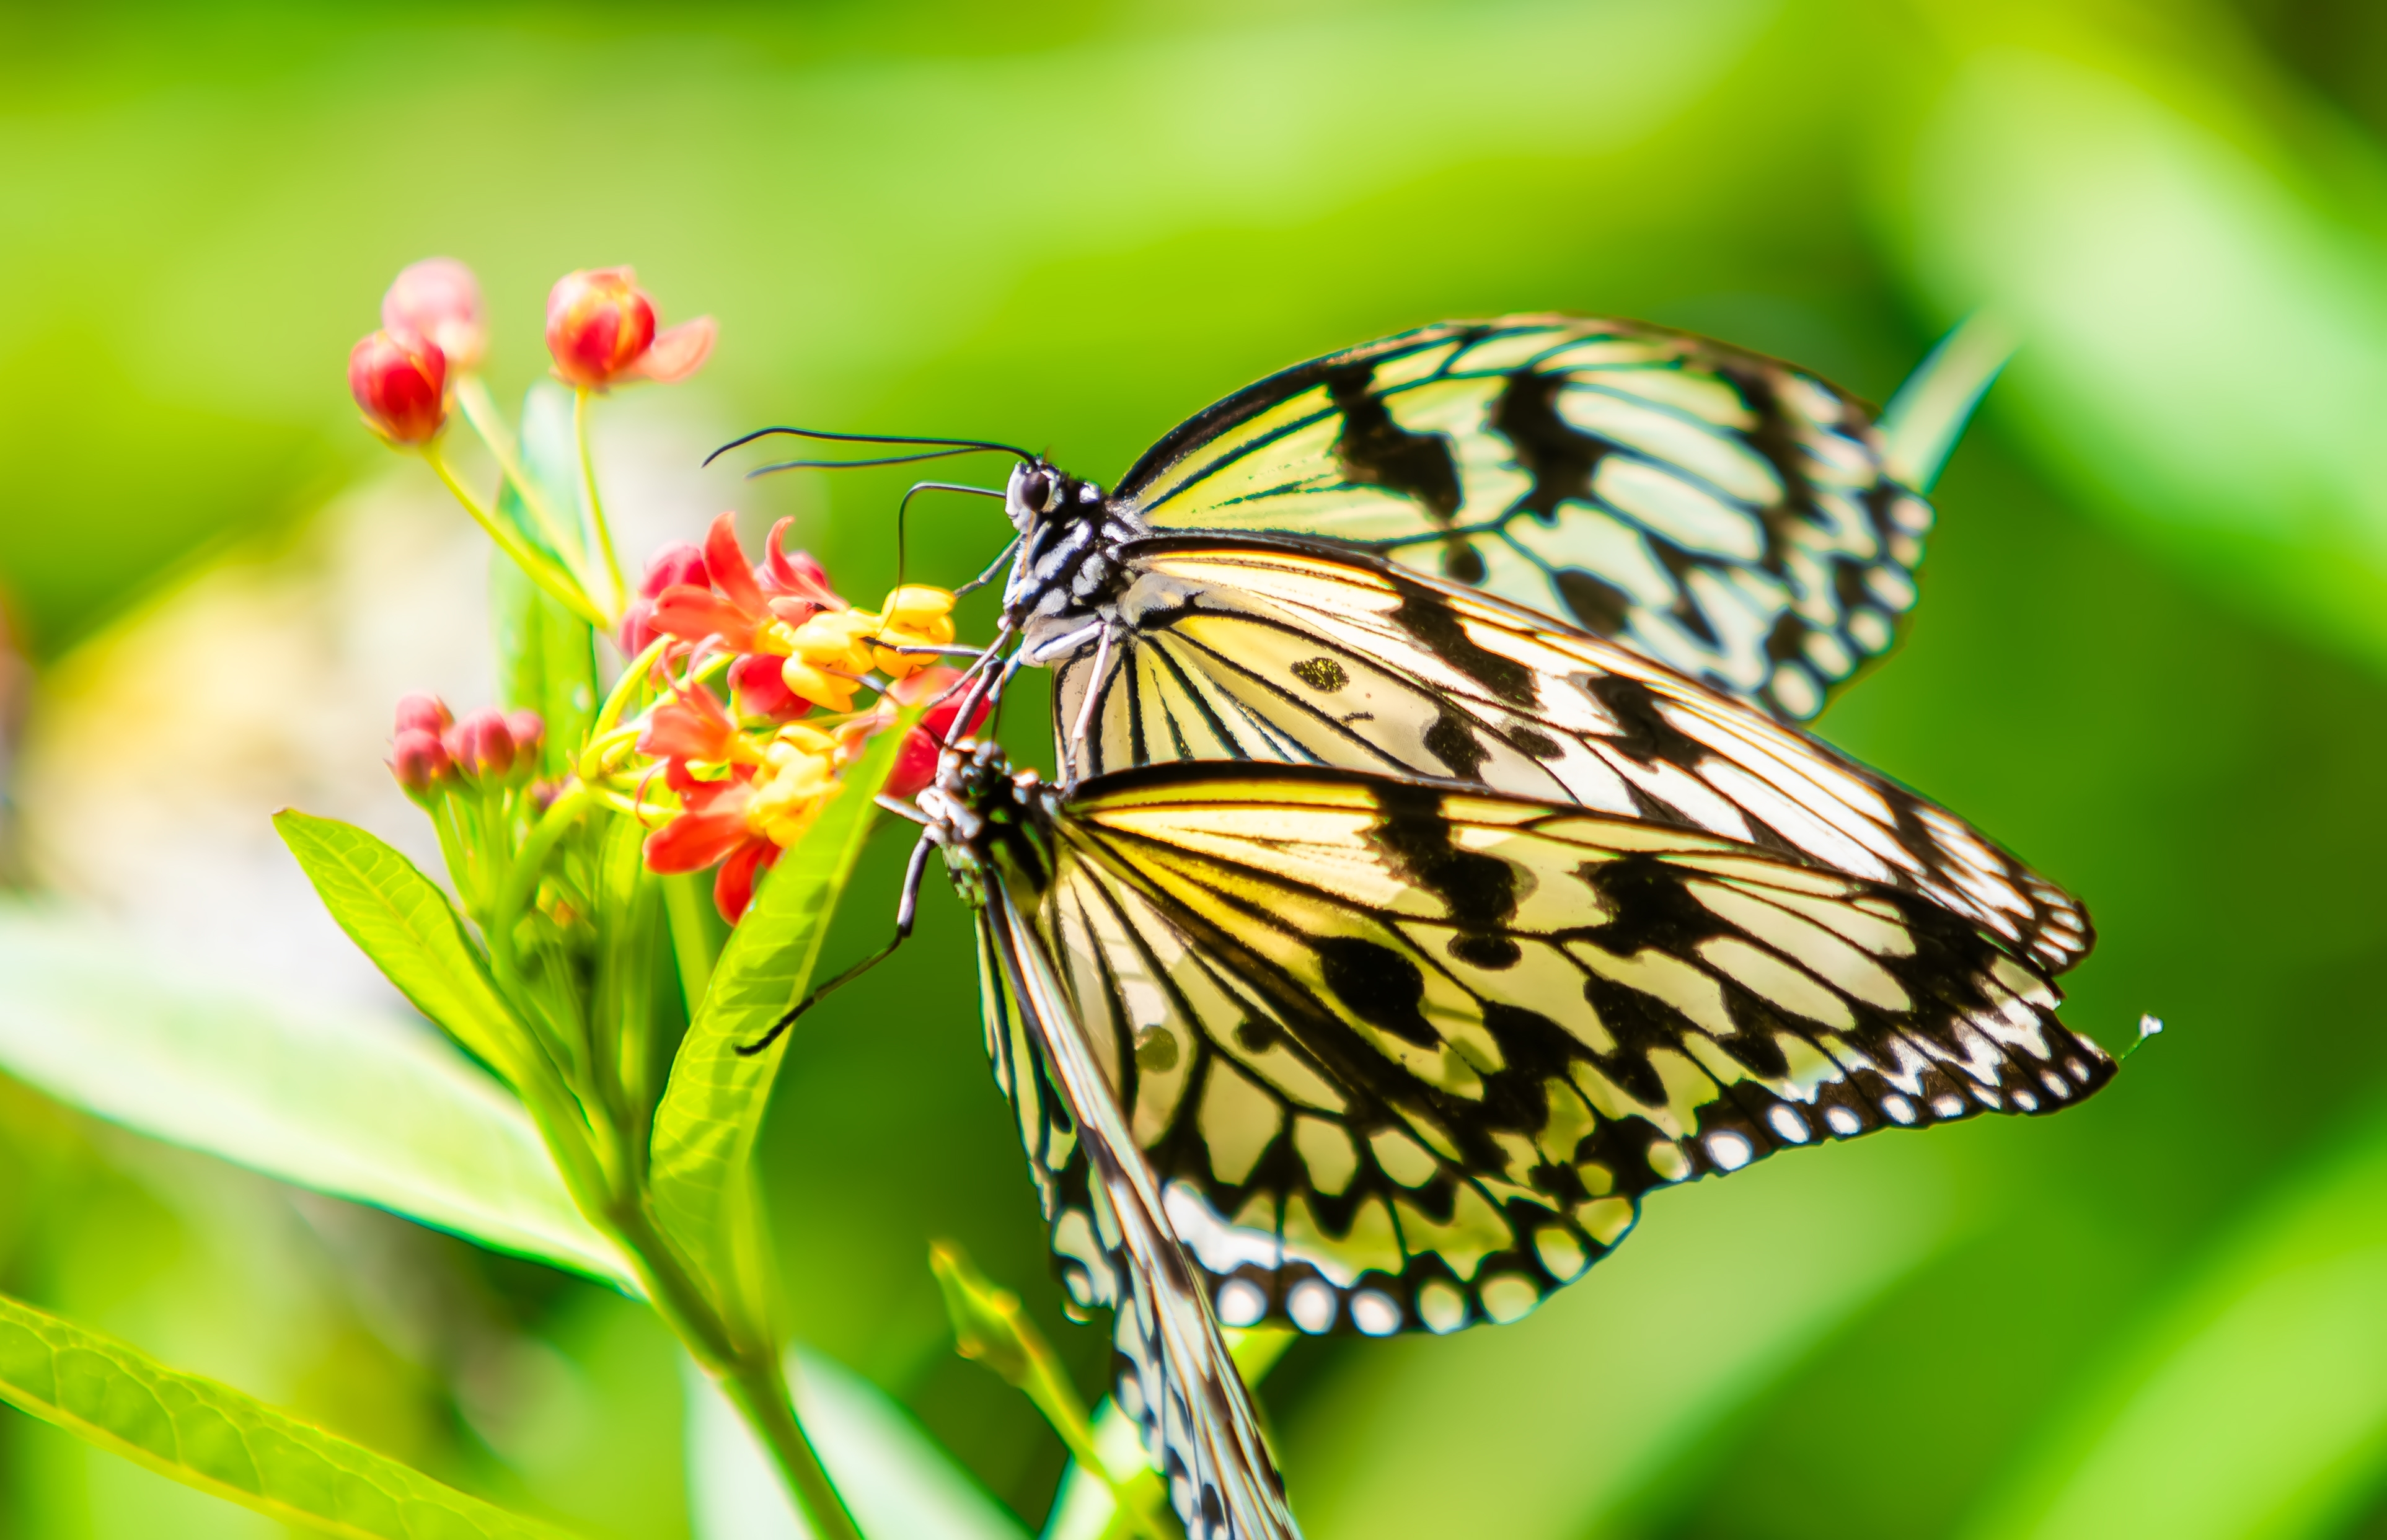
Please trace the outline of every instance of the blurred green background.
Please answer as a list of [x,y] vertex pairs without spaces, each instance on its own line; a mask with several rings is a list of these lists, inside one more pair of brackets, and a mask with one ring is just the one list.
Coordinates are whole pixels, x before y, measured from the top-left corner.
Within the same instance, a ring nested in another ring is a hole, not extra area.
[[[272,651],[205,645],[279,603],[365,613],[396,585],[319,554],[429,486],[356,427],[342,361],[398,267],[436,252],[474,263],[488,294],[501,398],[537,376],[543,296],[565,269],[632,261],[671,321],[713,312],[723,341],[696,383],[608,400],[600,418],[614,501],[649,541],[737,506],[753,537],[779,514],[865,600],[893,576],[895,473],[748,484],[694,462],[722,437],[766,423],[1017,438],[1106,480],[1171,423],[1247,379],[1322,350],[1439,318],[1548,308],[1646,317],[1780,354],[1880,400],[1958,316],[1992,306],[2026,342],[1949,471],[1912,638],[1822,721],[1825,736],[1974,819],[2088,900],[2103,940],[2070,983],[2069,1020],[2118,1048],[2148,1011],[2170,1029],[2086,1110],[1834,1147],[1659,1198],[1629,1247],[1525,1323],[1443,1341],[1301,1344],[1266,1387],[1295,1503],[1312,1536],[2387,1535],[2387,918],[2377,877],[2387,855],[2387,11],[2370,0],[2033,4],[1945,0],[1667,0],[1560,5],[1101,0],[1034,7],[910,1],[796,6],[0,7],[0,594],[34,677],[10,688],[28,767],[9,860],[28,883],[199,905],[234,858],[182,840],[201,801],[261,841],[272,807],[209,768],[278,743],[190,705],[246,680],[295,740],[321,737],[368,779],[410,661],[474,637],[474,576],[370,628],[350,670],[283,688]],[[680,1370],[661,1329],[595,1287],[122,1133],[0,1081],[0,1285],[498,1496],[613,1536],[688,1534]],[[1095,1388],[1104,1333],[1060,1321],[1028,1183],[979,1047],[966,925],[941,892],[909,952],[804,1025],[768,1130],[770,1177],[799,1333],[892,1392],[1033,1529],[1063,1465],[1060,1446],[998,1381],[953,1356],[924,1248],[948,1235],[1029,1298]],[[32,1537],[270,1534],[273,1527],[0,1413],[0,1534]],[[1006,536],[979,501],[917,504],[911,570],[956,583]],[[832,963],[879,939],[903,852],[887,834],[828,947]],[[339,940],[322,926],[284,946],[294,970]]]

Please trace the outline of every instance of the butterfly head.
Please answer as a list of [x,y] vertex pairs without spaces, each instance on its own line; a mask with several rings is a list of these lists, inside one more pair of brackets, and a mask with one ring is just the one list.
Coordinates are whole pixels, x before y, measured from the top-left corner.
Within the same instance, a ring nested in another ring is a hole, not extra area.
[[1051,816],[1051,791],[1031,766],[1014,770],[999,743],[958,738],[942,751],[936,778],[916,799],[928,839],[941,849],[958,891],[974,906],[983,903],[986,866],[996,859],[1040,889],[1042,873],[1050,869],[1045,849]]
[[1015,529],[1025,536],[1042,524],[1095,518],[1105,507],[1105,495],[1100,486],[1067,474],[1040,457],[1015,465],[1005,489],[1006,512]]

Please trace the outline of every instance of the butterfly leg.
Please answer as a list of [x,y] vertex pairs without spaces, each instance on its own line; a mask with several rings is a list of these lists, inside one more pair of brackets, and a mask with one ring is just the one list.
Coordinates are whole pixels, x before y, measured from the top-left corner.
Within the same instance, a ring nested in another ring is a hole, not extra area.
[[812,991],[773,1024],[764,1036],[751,1043],[735,1045],[734,1053],[742,1057],[751,1057],[767,1049],[802,1016],[836,990],[864,974],[892,954],[907,940],[915,928],[918,897],[929,852],[935,848],[935,840],[925,832],[913,849],[901,894],[895,935],[885,946]]
[[1079,778],[1078,760],[1105,683],[1114,636],[1113,628],[1104,624],[1092,670],[1067,746],[1067,762],[1065,766],[1064,789],[1074,788]]

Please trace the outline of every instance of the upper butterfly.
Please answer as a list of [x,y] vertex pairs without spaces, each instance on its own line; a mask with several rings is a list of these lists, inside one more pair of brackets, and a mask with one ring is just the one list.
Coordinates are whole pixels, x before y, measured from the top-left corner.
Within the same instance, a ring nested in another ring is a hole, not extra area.
[[1431,325],[1309,361],[1257,382],[1194,416],[1148,450],[1112,494],[1033,458],[1014,470],[1006,501],[1023,542],[1007,597],[1025,614],[1058,617],[1105,582],[1108,551],[1137,536],[1178,530],[1290,535],[1376,553],[1610,637],[1791,722],[1812,717],[1865,658],[1885,652],[1917,594],[1913,580],[1931,508],[1889,475],[1866,407],[1789,365],[1704,338],[1636,322],[1543,315]]

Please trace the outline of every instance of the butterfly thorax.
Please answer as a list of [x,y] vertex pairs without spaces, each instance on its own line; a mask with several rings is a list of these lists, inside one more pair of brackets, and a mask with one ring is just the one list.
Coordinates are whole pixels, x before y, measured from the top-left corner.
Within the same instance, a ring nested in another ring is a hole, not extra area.
[[1022,462],[1014,469],[1005,492],[1006,512],[1022,541],[1005,587],[1004,619],[1031,648],[1083,629],[1125,584],[1125,574],[1115,553],[1119,545],[1148,531],[1124,506],[1106,498],[1101,486],[1071,476],[1041,461]]
[[943,751],[936,780],[920,793],[916,803],[928,820],[928,835],[942,851],[957,893],[974,908],[985,906],[991,878],[1004,880],[1028,903],[1042,893],[1051,878],[1054,794],[1031,767],[1014,771],[998,743],[961,739]]

